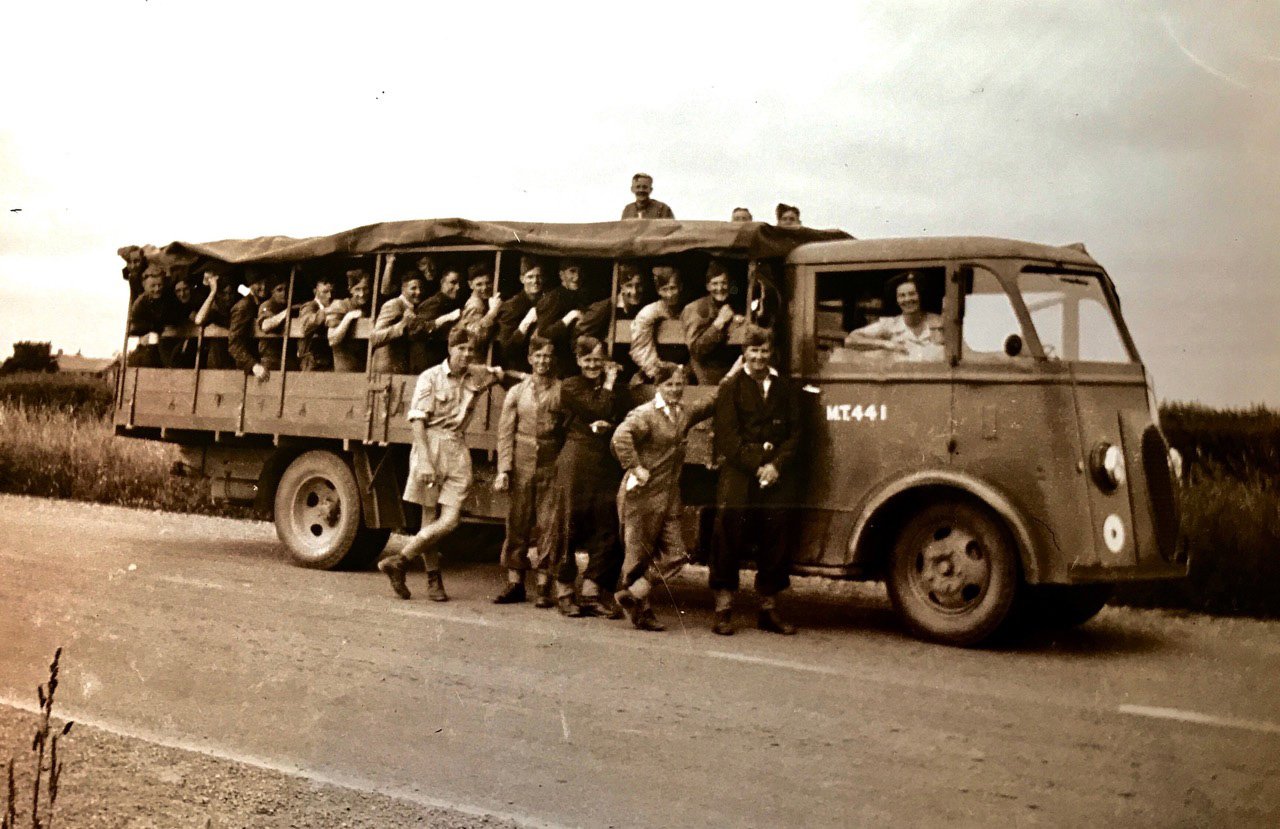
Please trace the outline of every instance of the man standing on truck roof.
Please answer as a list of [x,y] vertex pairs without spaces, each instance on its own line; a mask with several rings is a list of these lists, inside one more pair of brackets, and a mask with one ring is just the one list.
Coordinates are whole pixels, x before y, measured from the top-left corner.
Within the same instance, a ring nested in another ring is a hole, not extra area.
[[715,455],[722,459],[717,487],[718,509],[714,525],[709,563],[709,585],[715,596],[715,634],[733,635],[732,598],[739,586],[739,569],[744,552],[754,545],[757,570],[755,589],[762,599],[757,626],[762,630],[790,636],[796,629],[777,614],[776,595],[788,587],[791,556],[789,518],[796,501],[798,477],[794,462],[801,434],[798,396],[793,383],[770,365],[772,356],[770,332],[753,326],[744,340],[744,369],[731,375],[720,387],[715,405],[714,431]]
[[472,480],[470,452],[462,437],[481,393],[504,379],[521,380],[525,375],[493,366],[475,365],[476,355],[475,336],[465,329],[454,328],[448,338],[449,357],[444,362],[425,371],[418,378],[407,417],[413,430],[408,480],[403,495],[405,501],[421,505],[423,512],[422,528],[405,546],[402,553],[389,555],[378,563],[379,570],[386,574],[396,595],[403,599],[412,598],[404,579],[407,567],[414,558],[423,557],[428,580],[428,598],[440,602],[448,601],[441,574],[438,544],[458,526]]
[[259,355],[256,327],[260,303],[266,298],[268,291],[268,278],[265,272],[251,268],[245,271],[245,283],[248,293],[232,307],[230,317],[228,348],[237,367],[247,373],[251,373],[260,382],[265,381],[270,373]]
[[632,177],[631,191],[635,197],[635,201],[624,206],[621,216],[621,220],[646,219],[675,219],[674,215],[670,207],[666,204],[650,197],[653,185],[653,177],[645,173],[637,173]]

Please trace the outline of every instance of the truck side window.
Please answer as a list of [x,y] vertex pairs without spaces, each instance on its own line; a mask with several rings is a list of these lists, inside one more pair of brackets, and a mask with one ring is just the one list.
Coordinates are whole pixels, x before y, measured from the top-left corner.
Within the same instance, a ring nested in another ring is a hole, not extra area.
[[870,368],[900,362],[943,362],[945,355],[941,317],[944,268],[928,267],[905,269],[899,268],[867,271],[819,272],[815,281],[815,343],[819,364],[838,364],[855,368]]
[[[1012,305],[1001,283],[993,274],[980,268],[975,269],[972,288],[965,298],[962,326],[962,359],[969,361],[1005,361],[1017,356],[1030,357],[1021,342],[1022,328]],[[1018,337],[1017,343],[1010,343],[1010,336]]]

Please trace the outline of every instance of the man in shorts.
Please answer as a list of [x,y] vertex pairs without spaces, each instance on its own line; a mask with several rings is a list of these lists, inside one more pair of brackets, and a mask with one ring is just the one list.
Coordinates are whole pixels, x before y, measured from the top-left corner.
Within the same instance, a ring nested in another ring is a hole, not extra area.
[[443,585],[437,545],[457,527],[472,480],[470,452],[463,439],[467,424],[482,393],[495,384],[509,378],[514,382],[524,378],[523,374],[483,365],[476,365],[476,339],[467,329],[454,328],[448,338],[449,356],[445,361],[422,372],[417,381],[407,417],[413,429],[409,474],[403,500],[418,504],[423,508],[423,526],[399,554],[392,554],[379,562],[378,567],[389,579],[396,595],[405,600],[411,597],[405,581],[406,568],[416,557],[423,557],[428,580],[428,597],[434,601],[449,601]]

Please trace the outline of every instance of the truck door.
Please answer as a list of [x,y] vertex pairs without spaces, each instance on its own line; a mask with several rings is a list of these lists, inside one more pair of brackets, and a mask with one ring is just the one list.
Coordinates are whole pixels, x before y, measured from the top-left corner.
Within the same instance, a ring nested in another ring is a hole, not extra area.
[[[797,325],[802,341],[795,344],[802,368],[800,381],[807,428],[805,470],[808,479],[803,543],[798,547],[798,562],[841,567],[852,562],[846,542],[862,503],[881,483],[916,470],[946,467],[951,429],[951,369],[946,359],[942,317],[945,289],[945,268],[937,265],[888,267],[880,263],[869,267],[820,266],[796,281],[796,306],[812,325]],[[906,310],[916,325],[904,328]]]

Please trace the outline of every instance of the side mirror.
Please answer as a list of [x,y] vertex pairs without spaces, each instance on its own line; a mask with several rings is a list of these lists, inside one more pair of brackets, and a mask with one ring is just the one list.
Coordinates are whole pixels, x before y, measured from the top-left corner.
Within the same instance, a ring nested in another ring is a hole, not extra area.
[[1004,342],[1004,351],[1008,357],[1016,357],[1021,354],[1023,347],[1023,340],[1017,333],[1008,335]]

